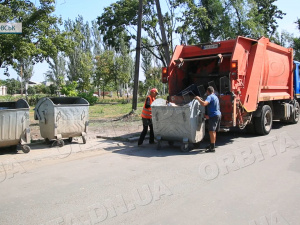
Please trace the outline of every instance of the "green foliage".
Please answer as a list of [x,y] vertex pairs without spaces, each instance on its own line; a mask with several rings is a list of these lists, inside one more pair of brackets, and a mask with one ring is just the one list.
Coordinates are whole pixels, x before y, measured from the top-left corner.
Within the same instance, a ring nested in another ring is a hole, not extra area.
[[37,94],[45,94],[50,95],[51,93],[50,88],[44,84],[39,84],[34,86],[36,93]]
[[91,86],[91,82],[90,80],[92,76],[94,68],[93,62],[92,49],[93,43],[91,39],[91,29],[88,22],[85,23],[82,16],[80,16],[74,21],[70,21],[72,20],[65,21],[65,29],[69,32],[68,39],[75,44],[72,50],[65,55],[69,58],[68,63],[68,78],[70,81],[74,81],[78,82],[78,87],[81,91],[85,91],[89,90]]
[[298,61],[300,61],[300,38],[294,38],[293,46],[295,55],[294,54],[294,59]]
[[256,24],[262,26],[264,33],[264,35],[271,38],[275,33],[278,27],[276,19],[282,19],[285,14],[286,16],[286,13],[284,13],[280,10],[278,8],[276,4],[274,3],[278,0],[253,0],[255,1],[257,10],[255,15],[254,13],[254,17],[259,19],[256,20]]
[[34,87],[30,86],[29,86],[27,91],[28,95],[35,95],[36,93],[36,89]]
[[14,65],[15,61],[22,62],[23,59],[32,58],[32,63],[43,62],[41,61],[46,60],[58,54],[59,49],[63,51],[69,48],[68,42],[65,38],[65,33],[60,32],[57,25],[60,23],[60,19],[54,16],[53,16],[55,0],[40,0],[36,6],[32,1],[26,0],[22,1],[18,0],[13,0],[9,1],[1,1],[0,8],[0,22],[22,22],[22,34],[2,34],[0,41],[0,67],[6,67],[9,65]]
[[98,97],[94,96],[93,97],[93,92],[85,93],[84,91],[83,93],[79,93],[78,96],[79,97],[81,97],[87,100],[91,106],[95,104],[98,100]]
[[77,96],[78,94],[77,89],[76,91],[77,86],[77,82],[75,81],[71,82],[67,83],[69,84],[63,85],[62,84],[61,93],[62,95],[71,96]]
[[[113,3],[108,7],[104,8],[104,11],[102,15],[98,17],[99,30],[103,36],[103,40],[107,46],[115,48],[117,52],[121,51],[120,47],[123,40],[129,51],[129,49],[131,40],[136,40],[136,33],[131,33],[132,30],[136,30],[137,22],[137,13],[139,4],[139,0],[120,0],[115,3]],[[161,45],[162,41],[156,9],[155,0],[145,0],[143,6],[143,19],[142,28],[146,35],[150,39],[150,43],[147,38],[143,39],[142,44],[143,48],[148,49],[154,57],[161,61],[162,65],[166,65],[166,60],[164,55],[163,46]],[[173,8],[169,8],[170,11],[164,14],[163,17],[171,54],[173,49],[173,38],[174,14]],[[169,4],[173,0],[168,0]],[[154,42],[153,46],[149,45]]]
[[[182,14],[177,17],[177,20],[183,25],[177,26],[176,33],[182,34],[182,38],[181,42],[189,44],[195,44],[200,43],[209,42],[220,37],[225,30],[223,29],[230,24],[230,18],[222,4],[221,0],[202,0],[200,4],[199,4],[192,0],[177,0],[173,2],[173,7],[177,8],[178,7],[183,10]],[[232,36],[230,29],[227,29],[228,35]]]
[[294,39],[292,34],[284,30],[281,33],[277,32],[275,34],[271,39],[271,41],[275,43],[284,47],[285,47],[289,48],[293,46],[293,39]]
[[176,32],[182,35],[182,43],[195,44],[213,41],[221,39],[234,38],[239,35],[255,38],[259,38],[261,36],[265,36],[271,38],[275,33],[278,26],[276,20],[281,19],[285,14],[273,3],[277,0],[211,0],[201,0],[199,4],[192,0],[175,0],[173,6],[174,7],[183,9],[182,13],[176,19],[181,22],[181,25],[177,27]]
[[103,52],[95,58],[96,62],[96,71],[93,78],[95,87],[100,87],[100,88],[102,92],[108,91],[112,87],[111,83],[112,83],[114,76],[110,76],[114,73],[114,52],[109,50],[106,50]]
[[22,59],[16,63],[14,64],[14,68],[19,76],[22,77],[22,82],[25,83],[25,82],[28,83],[33,75],[34,73],[33,69],[33,65],[31,57],[27,58],[29,59]]
[[49,66],[50,70],[48,70],[45,74],[46,79],[51,82],[53,82],[57,89],[58,89],[65,83],[64,79],[65,79],[66,70],[65,66],[66,64],[66,60],[63,54],[61,53],[52,58],[52,60],[49,60]]
[[13,78],[11,79],[3,80],[2,82],[7,88],[7,93],[11,95],[18,94],[20,93],[21,85],[20,81]]
[[56,85],[52,84],[49,86],[51,96],[54,95],[56,95],[58,90]]
[[[295,53],[294,58],[295,60],[300,61],[300,37],[296,38],[294,38],[293,41],[294,55]],[[300,30],[300,20],[299,18],[296,22],[296,23],[298,26],[299,32]]]
[[138,92],[139,96],[145,96],[147,93],[148,89],[144,83],[145,82],[139,81],[139,87]]
[[38,102],[40,98],[44,97],[44,95],[34,95],[32,96],[28,96],[28,104],[31,106],[35,106]]

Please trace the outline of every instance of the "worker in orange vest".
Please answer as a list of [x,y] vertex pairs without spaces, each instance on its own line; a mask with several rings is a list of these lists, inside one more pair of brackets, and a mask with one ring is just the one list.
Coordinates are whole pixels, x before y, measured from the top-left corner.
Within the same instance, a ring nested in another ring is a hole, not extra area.
[[143,144],[143,142],[148,130],[148,125],[150,128],[150,138],[149,142],[150,144],[154,144],[155,143],[154,139],[154,135],[152,121],[152,114],[151,105],[158,93],[158,89],[154,88],[150,90],[150,95],[148,95],[145,101],[141,115],[143,124],[143,130],[140,136],[138,143],[139,146]]

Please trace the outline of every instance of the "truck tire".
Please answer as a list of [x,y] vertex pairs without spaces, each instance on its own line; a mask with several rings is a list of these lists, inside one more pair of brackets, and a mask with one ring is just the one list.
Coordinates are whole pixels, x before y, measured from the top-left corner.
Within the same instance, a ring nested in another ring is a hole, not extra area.
[[273,117],[272,116],[272,110],[270,106],[268,105],[264,105],[261,110],[261,114],[259,117],[255,117],[254,120],[255,132],[259,135],[265,135],[269,134],[272,128]]
[[289,122],[293,124],[297,124],[299,120],[299,103],[296,101],[295,100],[293,112],[291,116],[288,121]]

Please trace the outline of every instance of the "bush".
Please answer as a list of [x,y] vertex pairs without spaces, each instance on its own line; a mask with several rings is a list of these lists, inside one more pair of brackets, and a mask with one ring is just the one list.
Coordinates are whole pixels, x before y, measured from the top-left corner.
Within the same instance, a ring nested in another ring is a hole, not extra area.
[[28,99],[28,104],[31,106],[35,106],[39,100],[40,98],[40,96],[36,95],[32,96],[29,96]]
[[28,104],[31,106],[35,106],[41,98],[46,97],[48,96],[44,94],[42,94],[40,95],[28,96]]
[[93,97],[93,92],[88,92],[90,93],[80,93],[79,92],[78,97],[81,97],[85,99],[89,102],[90,105],[94,105],[98,100],[98,97],[94,96]]
[[62,95],[71,96],[77,96],[78,94],[77,89],[76,91],[77,83],[74,81],[66,85],[62,85],[61,89],[61,93]]
[[29,86],[27,91],[28,93],[28,95],[35,95],[36,93],[36,89],[34,87],[30,86]]

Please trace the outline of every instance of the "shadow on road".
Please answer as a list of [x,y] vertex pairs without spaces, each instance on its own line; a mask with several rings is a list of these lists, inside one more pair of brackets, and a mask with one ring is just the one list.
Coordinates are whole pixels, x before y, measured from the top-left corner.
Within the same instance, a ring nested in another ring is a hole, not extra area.
[[[136,142],[116,147],[108,147],[103,149],[114,153],[126,155],[130,156],[145,157],[164,157],[176,155],[189,155],[204,154],[205,147],[210,143],[208,134],[207,132],[204,138],[200,143],[200,147],[194,148],[193,145],[190,145],[191,151],[189,152],[181,152],[181,142],[175,142],[173,146],[169,146],[167,141],[163,141],[162,144],[161,150],[157,150],[157,144],[149,144],[147,139],[142,146],[137,146]],[[221,132],[217,133],[217,146],[224,146],[232,144],[237,138],[255,138],[259,135],[249,133],[245,130],[240,130],[239,128],[235,128],[227,132]],[[289,125],[278,121],[274,121],[272,129],[276,130]]]

